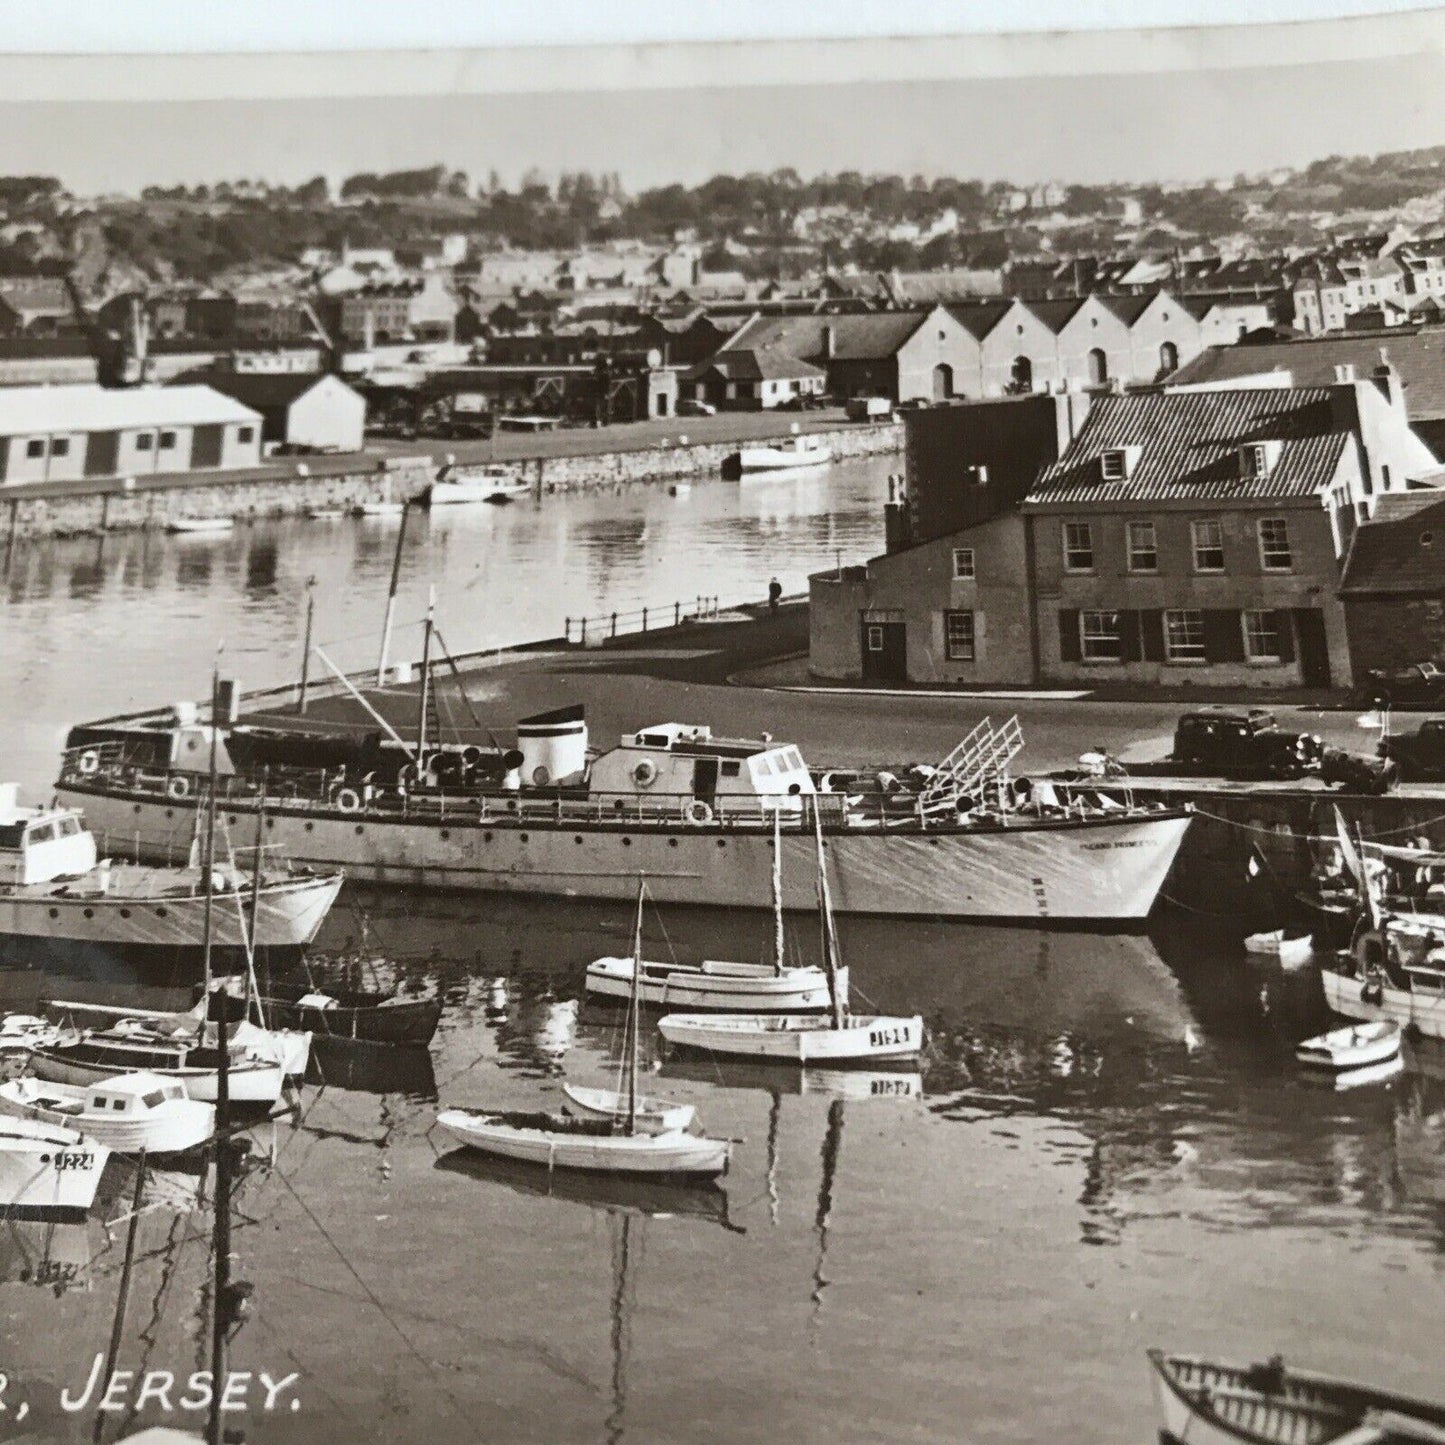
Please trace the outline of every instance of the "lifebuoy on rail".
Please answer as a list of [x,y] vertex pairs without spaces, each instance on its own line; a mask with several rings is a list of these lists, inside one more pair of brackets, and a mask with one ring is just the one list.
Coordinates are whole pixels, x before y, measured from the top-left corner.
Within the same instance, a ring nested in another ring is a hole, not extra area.
[[1358,931],[1352,944],[1351,950],[1355,965],[1360,977],[1367,978],[1384,964],[1385,956],[1384,941],[1380,932],[1372,928],[1363,928]]
[[175,800],[181,800],[190,796],[191,788],[189,779],[182,775],[173,775],[167,781],[166,790],[169,797]]
[[352,787],[343,787],[335,794],[335,805],[338,810],[347,813],[353,813],[359,811],[362,805],[361,795]]
[[643,758],[634,765],[632,776],[636,786],[643,788],[648,788],[655,782],[658,776],[658,769],[656,763],[650,758]]
[[684,815],[687,821],[695,825],[703,825],[713,821],[714,815],[713,810],[709,804],[702,800],[694,798],[685,806]]
[[94,774],[98,771],[100,764],[99,753],[94,749],[87,749],[80,756],[77,762],[77,769],[82,775],[89,776]]

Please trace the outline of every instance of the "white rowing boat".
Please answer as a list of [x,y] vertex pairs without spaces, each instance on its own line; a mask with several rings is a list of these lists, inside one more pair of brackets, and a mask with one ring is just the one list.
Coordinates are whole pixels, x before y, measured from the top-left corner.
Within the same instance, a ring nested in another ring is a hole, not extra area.
[[1264,1364],[1242,1367],[1150,1350],[1154,1390],[1162,1428],[1160,1439],[1170,1445],[1445,1445],[1445,1406],[1287,1368],[1278,1357]]
[[89,1210],[111,1149],[105,1145],[86,1138],[74,1128],[40,1120],[15,1116],[0,1118],[0,1218],[83,1216]]
[[234,518],[217,516],[204,518],[196,517],[177,517],[169,519],[166,524],[166,531],[172,534],[202,534],[228,532],[234,529]]
[[24,1077],[0,1083],[0,1115],[28,1119],[77,1131],[86,1138],[119,1153],[172,1153],[185,1151],[206,1141],[214,1132],[215,1111],[210,1104],[189,1099],[179,1082],[148,1073],[131,1073],[85,1088]]
[[1289,967],[1299,966],[1308,962],[1313,954],[1313,938],[1309,935],[1293,935],[1283,928],[1250,935],[1243,941],[1247,953],[1277,958],[1282,966]]
[[[564,1110],[578,1118],[614,1121],[627,1119],[629,1102],[625,1092],[569,1084],[563,1084]],[[695,1118],[695,1109],[693,1105],[640,1095],[636,1101],[637,1126],[643,1132],[656,1133],[689,1129]]]
[[1390,1019],[1380,1019],[1337,1029],[1301,1042],[1296,1048],[1296,1059],[1304,1066],[1336,1073],[1376,1066],[1398,1058],[1401,1044],[1401,1030],[1399,1024]]

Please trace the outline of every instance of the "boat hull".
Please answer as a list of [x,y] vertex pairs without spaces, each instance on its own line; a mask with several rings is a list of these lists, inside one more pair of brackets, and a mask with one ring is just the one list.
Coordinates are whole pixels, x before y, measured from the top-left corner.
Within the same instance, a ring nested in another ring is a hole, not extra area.
[[1360,978],[1336,968],[1321,968],[1321,977],[1326,1003],[1333,1012],[1347,1018],[1370,1021],[1392,1020],[1404,1027],[1413,1027],[1426,1036],[1445,1040],[1445,992],[1428,992],[1400,989],[1385,981],[1377,996],[1372,990],[1370,998],[1379,997],[1376,1003],[1362,996],[1367,986]]
[[[612,900],[631,899],[639,872],[647,874],[649,893],[658,902],[752,908],[771,894],[772,828],[673,821],[558,822],[547,817],[481,816],[478,803],[457,800],[454,811],[420,818],[378,811],[345,814],[314,808],[267,807],[273,842],[285,855],[313,866],[342,869],[354,883],[423,891],[495,892]],[[931,827],[925,830],[824,826],[836,913],[1015,921],[1043,927],[1143,925],[1190,825],[1187,811],[1021,821],[1002,827]],[[84,809],[95,832],[124,836],[144,857],[165,858],[189,843],[194,811],[146,796],[68,783],[59,788],[62,803]],[[784,907],[812,912],[815,847],[810,830],[783,834]]]
[[[731,975],[687,968],[645,964],[638,995],[643,1005],[688,1011],[719,1010],[746,1013],[800,1013],[824,1011],[831,1006],[825,973],[818,968],[790,969],[779,977],[764,970],[762,976]],[[626,958],[598,959],[587,968],[585,984],[588,994],[625,1002],[630,996],[633,962]],[[847,1001],[847,968],[839,970],[840,996]]]
[[[629,1112],[626,1092],[597,1088],[582,1087],[568,1084],[563,1086],[566,1111],[578,1117],[602,1120],[623,1120]],[[640,1132],[659,1133],[689,1129],[695,1118],[695,1106],[640,1095],[636,1102],[637,1126]]]
[[513,1128],[494,1116],[474,1115],[458,1110],[446,1110],[437,1116],[440,1128],[458,1143],[496,1156],[557,1168],[632,1174],[716,1176],[727,1169],[729,1144],[675,1131],[637,1136],[618,1135],[554,1134],[543,1129]]
[[86,1139],[103,1145],[113,1153],[134,1154],[145,1151],[147,1155],[181,1153],[204,1143],[214,1133],[214,1110],[209,1104],[187,1099],[169,1100],[143,1118],[121,1117],[106,1118],[90,1114],[64,1115],[37,1102],[27,1102],[13,1085],[26,1085],[28,1081],[21,1080],[0,1088],[0,1115],[37,1121],[81,1131]]
[[833,1028],[827,1019],[768,1015],[711,1017],[674,1014],[659,1019],[658,1030],[671,1045],[692,1050],[794,1064],[862,1062],[917,1057],[923,1048],[923,1026],[921,1016],[852,1018],[843,1028]]
[[[108,893],[82,891],[82,884],[60,893],[52,884],[0,891],[0,962],[10,956],[27,963],[70,962],[72,972],[77,958],[100,957],[139,962],[159,956],[178,961],[201,963],[204,953],[206,899],[203,893],[167,888],[166,880],[152,870],[129,865],[113,865]],[[266,958],[277,963],[299,956],[315,937],[342,887],[339,873],[302,876],[263,884],[256,904],[256,943]],[[220,894],[211,899],[212,966],[246,958],[243,926],[249,932],[252,902],[249,888],[242,895]]]
[[81,1218],[89,1211],[111,1149],[84,1136],[72,1129],[14,1117],[0,1120],[0,1218]]
[[312,1008],[281,1000],[268,998],[263,1000],[264,1015],[271,1027],[306,1031],[311,1035],[383,1044],[428,1044],[434,1035],[441,1015],[441,1003],[437,1000],[410,1000],[364,1008]]
[[[165,1068],[152,1059],[144,1061],[127,1061],[122,1057],[114,1064],[93,1062],[67,1057],[63,1049],[35,1050],[31,1071],[40,1079],[81,1087],[85,1087],[144,1069],[180,1083],[184,1086],[189,1099],[206,1103],[216,1103],[219,1088],[217,1071],[213,1068],[189,1067]],[[230,1103],[272,1105],[279,1099],[284,1085],[285,1073],[282,1064],[273,1062],[236,1064],[228,1072],[228,1090]]]
[[1301,1043],[1296,1050],[1297,1061],[1304,1067],[1323,1072],[1337,1073],[1375,1067],[1397,1058],[1400,1050],[1400,1029],[1392,1022],[1381,1021],[1359,1024],[1350,1028],[1336,1030]]

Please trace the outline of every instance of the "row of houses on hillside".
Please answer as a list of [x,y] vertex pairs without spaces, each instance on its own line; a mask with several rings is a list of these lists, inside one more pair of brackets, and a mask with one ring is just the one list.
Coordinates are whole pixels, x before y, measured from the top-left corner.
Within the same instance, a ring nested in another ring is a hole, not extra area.
[[889,551],[862,566],[818,574],[811,580],[811,668],[820,677],[975,685],[1048,683],[1095,688],[1117,681],[1170,686],[1345,686],[1356,671],[1340,577],[1354,540],[1381,502],[1445,483],[1445,472],[1410,426],[1398,375],[1385,366],[1375,375],[1323,385],[1159,387],[1133,393],[1003,400],[921,412],[908,418],[906,485],[888,506]]
[[[707,361],[696,365],[683,379],[694,395],[719,406],[754,407],[773,405],[812,388],[821,370],[826,391],[836,396],[879,395],[898,401],[983,397],[1153,382],[1174,373],[1211,343],[1234,340],[1269,320],[1263,301],[1218,299],[1205,303],[1182,302],[1166,292],[1140,296],[1087,296],[1071,300],[1024,302],[1016,299],[888,312],[835,315],[757,315],[738,328]],[[765,393],[754,379],[763,377],[785,384]]]

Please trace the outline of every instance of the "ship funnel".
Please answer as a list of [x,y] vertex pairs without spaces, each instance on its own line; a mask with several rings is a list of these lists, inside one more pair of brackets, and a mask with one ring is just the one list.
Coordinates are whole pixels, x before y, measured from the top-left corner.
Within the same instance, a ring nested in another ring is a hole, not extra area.
[[523,784],[533,786],[549,786],[579,778],[585,768],[588,736],[582,706],[573,706],[536,715],[519,721],[517,729],[519,749],[522,755],[520,768]]

